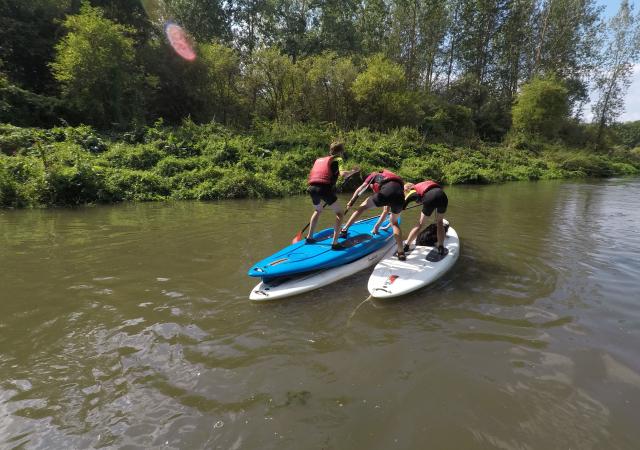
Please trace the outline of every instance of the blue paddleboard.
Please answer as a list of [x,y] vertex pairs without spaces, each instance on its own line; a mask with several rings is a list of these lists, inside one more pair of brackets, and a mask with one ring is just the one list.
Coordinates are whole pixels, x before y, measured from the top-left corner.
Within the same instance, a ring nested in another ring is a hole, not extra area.
[[[392,238],[393,232],[391,227],[386,230],[380,230],[376,236],[370,233],[379,217],[378,216],[355,222],[350,228],[346,238],[340,238],[339,242],[346,248],[338,250],[332,250],[331,246],[333,233],[333,228],[324,229],[313,236],[317,242],[313,244],[307,244],[304,239],[281,250],[257,263],[249,269],[248,275],[254,277],[260,277],[267,280],[277,277],[336,267],[354,261],[375,251],[384,246],[387,241]],[[388,224],[388,219],[381,225],[384,226]]]

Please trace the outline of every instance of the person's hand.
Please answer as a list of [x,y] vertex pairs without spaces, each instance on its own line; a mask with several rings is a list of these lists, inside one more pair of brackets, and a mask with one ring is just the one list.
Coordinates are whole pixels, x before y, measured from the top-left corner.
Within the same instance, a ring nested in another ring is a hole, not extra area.
[[379,232],[378,227],[374,227],[371,231],[372,236],[373,235],[375,235],[379,234]]

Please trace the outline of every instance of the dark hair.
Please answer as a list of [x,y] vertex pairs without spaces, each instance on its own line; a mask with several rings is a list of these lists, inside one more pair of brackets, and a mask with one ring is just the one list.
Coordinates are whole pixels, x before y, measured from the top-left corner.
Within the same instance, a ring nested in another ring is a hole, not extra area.
[[331,143],[329,151],[330,155],[334,155],[338,153],[343,153],[344,151],[344,144],[340,142],[335,142]]

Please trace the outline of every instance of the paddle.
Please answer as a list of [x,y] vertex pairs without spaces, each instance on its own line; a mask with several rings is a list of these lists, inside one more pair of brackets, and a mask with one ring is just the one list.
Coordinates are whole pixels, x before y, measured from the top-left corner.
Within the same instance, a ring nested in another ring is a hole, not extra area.
[[[296,234],[292,241],[292,244],[298,242],[302,239],[302,235],[307,229],[310,225],[309,221],[303,228],[303,229]],[[353,167],[355,171],[350,174],[344,178],[341,184],[342,187],[345,184],[347,180],[357,173],[359,173],[359,167]],[[325,201],[322,206],[323,210],[327,205]],[[349,207],[348,206],[345,210],[344,214],[347,215],[346,214],[349,209]]]

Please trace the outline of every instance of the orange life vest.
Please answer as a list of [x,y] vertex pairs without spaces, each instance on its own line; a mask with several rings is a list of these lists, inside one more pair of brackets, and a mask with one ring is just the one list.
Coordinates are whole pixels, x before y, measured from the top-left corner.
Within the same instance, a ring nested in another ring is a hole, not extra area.
[[334,156],[327,156],[320,158],[316,159],[308,177],[308,184],[322,184],[331,185],[336,180],[333,180],[333,174],[331,170],[331,165],[333,161]]
[[368,176],[374,178],[370,184],[372,190],[376,193],[378,193],[382,184],[384,184],[391,181],[395,181],[401,184],[403,184],[402,178],[390,171],[384,169],[380,172],[374,172]]
[[434,188],[438,188],[442,187],[437,183],[431,180],[427,180],[420,183],[415,184],[413,188],[415,190],[419,197],[422,197],[425,193]]

